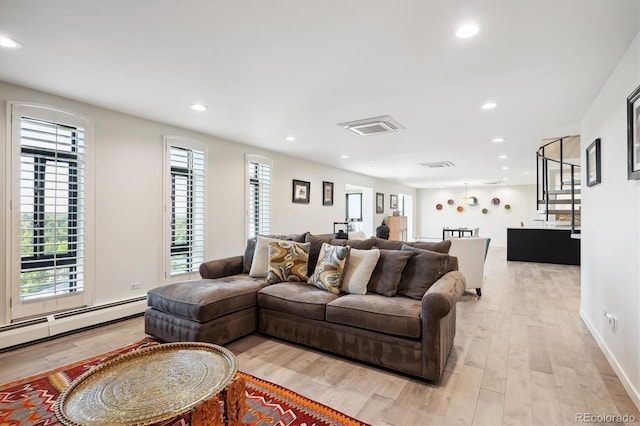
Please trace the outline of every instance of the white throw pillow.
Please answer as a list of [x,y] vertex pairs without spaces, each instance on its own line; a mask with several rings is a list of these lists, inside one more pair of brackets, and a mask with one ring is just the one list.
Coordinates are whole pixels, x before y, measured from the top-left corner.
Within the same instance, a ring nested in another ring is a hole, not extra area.
[[349,255],[342,282],[342,290],[347,293],[364,295],[367,291],[367,285],[380,256],[380,251],[377,249],[366,250],[354,249],[352,248]]
[[254,252],[254,256],[249,274],[250,277],[259,278],[266,278],[267,276],[269,265],[269,243],[273,241],[280,241],[280,240],[273,238],[258,236]]

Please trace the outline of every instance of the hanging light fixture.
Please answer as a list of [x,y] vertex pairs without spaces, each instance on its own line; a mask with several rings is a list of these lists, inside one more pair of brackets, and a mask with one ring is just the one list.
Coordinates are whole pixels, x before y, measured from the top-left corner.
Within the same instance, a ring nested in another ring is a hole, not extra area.
[[470,206],[474,206],[478,204],[478,199],[475,197],[469,197],[467,194],[467,183],[465,183],[465,187],[464,196],[459,199],[459,204],[463,205],[465,204]]

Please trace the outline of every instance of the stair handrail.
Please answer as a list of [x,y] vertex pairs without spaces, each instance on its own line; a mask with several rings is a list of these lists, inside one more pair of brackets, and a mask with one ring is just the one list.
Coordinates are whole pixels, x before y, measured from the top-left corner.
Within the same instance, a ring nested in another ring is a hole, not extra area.
[[[541,198],[545,203],[545,220],[549,221],[549,193],[548,162],[551,161],[560,165],[560,189],[562,190],[564,186],[564,181],[562,177],[563,168],[566,164],[571,169],[571,186],[570,190],[571,196],[571,233],[576,233],[575,185],[575,174],[576,168],[580,169],[581,165],[570,162],[565,160],[563,149],[565,139],[577,137],[577,135],[561,137],[550,141],[540,146],[537,151],[536,156],[536,206],[539,207]],[[547,147],[553,144],[559,144],[559,159],[547,157],[545,152]],[[543,198],[540,197],[540,172],[539,161],[542,161],[542,174]]]

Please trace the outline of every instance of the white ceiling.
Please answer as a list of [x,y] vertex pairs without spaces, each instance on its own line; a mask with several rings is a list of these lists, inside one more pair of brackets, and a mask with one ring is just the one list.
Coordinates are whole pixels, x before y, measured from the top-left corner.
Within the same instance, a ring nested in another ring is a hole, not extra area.
[[[459,186],[506,178],[506,184],[535,183],[535,151],[542,139],[579,133],[580,119],[639,30],[640,0],[501,0],[497,1],[339,0],[0,0],[0,33],[13,37],[24,46],[16,51],[0,50],[0,80],[14,83],[228,139],[273,150],[416,187]],[[407,128],[392,134],[359,137],[339,127],[336,123],[389,114]],[[458,24],[474,20],[481,29],[476,38],[461,40],[453,36]],[[449,169],[423,169],[417,163],[450,160],[457,166]],[[197,102],[210,106],[207,112],[195,113],[188,106]],[[481,110],[480,105],[491,99],[499,105],[492,111]],[[507,138],[502,144],[491,142],[497,135]],[[283,140],[288,134],[298,138],[293,143]]]

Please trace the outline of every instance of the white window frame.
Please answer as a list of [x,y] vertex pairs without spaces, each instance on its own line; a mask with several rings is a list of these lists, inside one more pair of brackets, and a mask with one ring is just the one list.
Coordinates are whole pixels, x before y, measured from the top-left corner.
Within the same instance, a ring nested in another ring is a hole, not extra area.
[[[205,144],[193,139],[177,136],[164,136],[164,143],[164,243],[164,268],[165,282],[174,282],[189,279],[199,278],[199,264],[204,261],[205,247],[206,177],[207,150]],[[202,170],[193,175],[200,187],[195,201],[196,205],[193,219],[196,229],[194,229],[193,240],[189,246],[189,255],[195,258],[190,259],[191,270],[176,272],[171,272],[172,238],[172,180],[171,153],[173,147],[202,153],[203,157]]]
[[[6,243],[7,261],[6,312],[6,322],[13,322],[29,318],[45,316],[54,313],[91,305],[94,293],[94,253],[93,248],[94,236],[93,213],[93,124],[91,119],[78,114],[43,105],[14,102],[8,102],[6,158],[7,164],[7,195],[10,212],[7,216],[7,239]],[[81,288],[77,291],[42,297],[22,299],[20,286],[21,264],[20,237],[21,195],[20,191],[21,179],[21,126],[22,116],[66,126],[80,128],[84,130],[84,145],[83,178],[81,182],[84,201],[79,207],[80,220],[84,223],[80,255],[83,259],[81,266],[83,278]]]
[[[273,173],[273,161],[267,157],[250,154],[246,155],[245,168],[245,235],[246,239],[252,238],[258,235],[271,234],[271,220],[273,204],[272,199]],[[251,163],[256,163],[269,168],[269,181],[267,186],[262,182],[258,182],[258,190],[262,196],[258,208],[260,211],[259,218],[252,218],[252,211],[255,207],[255,202],[252,198],[251,167]],[[259,222],[257,234],[253,228],[256,220]]]

